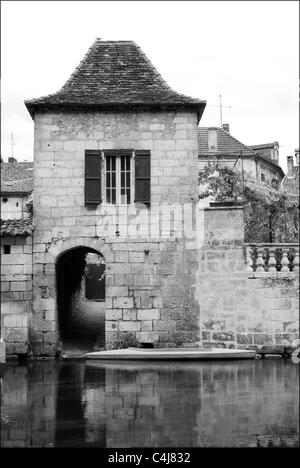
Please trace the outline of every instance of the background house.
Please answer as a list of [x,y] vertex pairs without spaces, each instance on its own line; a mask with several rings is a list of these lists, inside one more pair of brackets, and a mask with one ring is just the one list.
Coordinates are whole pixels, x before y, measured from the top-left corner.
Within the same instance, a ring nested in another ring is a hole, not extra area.
[[253,147],[246,146],[230,134],[228,124],[225,124],[221,127],[199,127],[198,132],[198,141],[199,171],[209,164],[214,164],[220,167],[226,166],[231,168],[235,168],[240,172],[244,171],[244,174],[260,183],[266,183],[275,187],[279,185],[284,176],[284,172],[278,163],[278,143],[270,145],[261,145]]
[[9,157],[7,162],[1,162],[1,186],[0,190],[1,198],[1,220],[16,219],[25,219],[29,217],[29,214],[26,208],[26,203],[28,202],[33,190],[33,162],[18,162],[16,158]]
[[287,156],[287,172],[281,183],[281,188],[290,198],[295,199],[295,201],[299,202],[299,149],[295,149],[295,157],[291,156]]

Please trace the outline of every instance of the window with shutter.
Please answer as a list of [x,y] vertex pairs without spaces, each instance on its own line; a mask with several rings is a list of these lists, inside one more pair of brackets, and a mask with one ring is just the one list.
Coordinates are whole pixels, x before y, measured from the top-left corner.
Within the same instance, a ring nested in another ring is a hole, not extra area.
[[132,201],[132,152],[128,153],[120,151],[112,153],[104,152],[104,156],[105,162],[104,166],[105,174],[105,191],[104,199],[107,204],[122,205],[130,205]]
[[85,205],[98,205],[101,201],[101,153],[96,150],[86,150],[85,153]]
[[150,206],[150,151],[146,150],[136,150],[135,153],[135,202],[139,202]]

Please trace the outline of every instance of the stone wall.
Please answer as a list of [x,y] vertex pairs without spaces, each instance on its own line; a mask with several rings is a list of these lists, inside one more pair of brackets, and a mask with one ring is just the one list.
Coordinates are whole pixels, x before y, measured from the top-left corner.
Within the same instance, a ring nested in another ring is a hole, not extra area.
[[26,210],[26,204],[28,201],[29,196],[16,196],[7,194],[1,197],[1,219],[5,220],[12,219],[21,219],[28,218],[29,214]]
[[[29,319],[31,314],[32,300],[32,238],[23,236],[10,236],[1,238],[1,336],[4,340],[6,344],[6,352],[8,355],[15,354],[21,355],[27,353]],[[3,245],[10,245],[10,253],[5,255]]]
[[[191,208],[191,223],[196,221],[196,202],[198,189],[197,126],[196,114],[187,112],[57,113],[35,114],[34,209],[35,228],[32,247],[30,238],[11,238],[12,254],[2,256],[4,264],[2,295],[4,310],[1,317],[8,354],[31,352],[37,356],[53,356],[60,352],[57,301],[56,267],[59,257],[79,247],[104,256],[106,271],[106,321],[105,325],[106,347],[113,348],[126,337],[141,343],[151,343],[155,346],[213,346],[248,347],[270,345],[288,346],[298,337],[297,318],[298,281],[294,272],[287,278],[250,278],[246,266],[242,208],[198,209],[197,240],[193,243],[182,235],[182,220],[176,207],[187,205]],[[107,206],[89,207],[84,206],[84,154],[86,149],[129,149],[149,149],[151,153],[151,220],[145,224],[145,215],[150,213],[146,208],[133,214],[142,231],[134,230],[121,231],[128,223],[107,213]],[[165,211],[158,217],[154,210],[158,207]],[[146,225],[150,225],[150,231],[141,229]],[[30,346],[26,348],[28,333]],[[170,205],[176,208],[173,214]]]
[[[199,341],[199,312],[195,296],[197,254],[195,250],[187,249],[185,241],[177,235],[181,228],[181,221],[171,214],[162,214],[162,221],[175,223],[171,240],[166,235],[164,223],[159,224],[158,218],[154,215],[149,223],[156,233],[143,232],[138,235],[135,230],[122,236],[122,220],[115,221],[113,216],[106,219],[110,232],[105,231],[106,208],[103,204],[95,208],[84,207],[84,153],[86,149],[146,149],[151,151],[151,210],[158,206],[167,208],[173,204],[189,204],[196,199],[198,190],[197,179],[197,118],[195,112],[150,112],[98,113],[58,113],[36,114],[35,119],[34,208],[35,226],[33,254],[33,311],[31,340],[39,345],[35,348],[37,354],[54,355],[57,351],[57,319],[55,267],[58,257],[68,250],[79,246],[93,249],[103,255],[106,265],[106,346],[111,348],[124,332],[133,332],[139,341],[175,345],[191,341]],[[144,227],[142,217],[148,210],[136,214]],[[121,231],[121,237],[116,236],[116,230]]]
[[205,209],[205,237],[204,244],[199,253],[200,257],[199,261],[200,267],[198,280],[202,346],[207,347],[223,347],[254,348],[267,353],[278,352],[282,354],[299,336],[299,277],[297,272],[280,273],[273,277],[266,272],[260,277],[246,270],[245,246],[243,240],[243,213],[242,208],[221,208]]
[[[186,346],[256,348],[260,353],[275,352],[284,353],[299,336],[298,309],[299,280],[297,274],[291,272],[273,277],[265,273],[260,275],[247,271],[245,248],[243,237],[243,214],[241,208],[219,208],[204,209],[204,242],[200,249],[186,249],[182,242],[175,240],[150,242],[144,239],[133,239],[129,242],[121,239],[105,239],[80,237],[71,239],[59,239],[51,244],[46,256],[53,261],[46,264],[37,263],[34,267],[37,274],[35,288],[39,288],[42,296],[37,303],[42,309],[34,313],[33,320],[34,326],[30,328],[31,347],[28,349],[28,330],[31,314],[31,272],[30,238],[21,237],[5,239],[5,242],[13,242],[11,255],[2,255],[2,299],[1,327],[8,354],[23,354],[36,346],[37,354],[54,355],[56,351],[57,333],[55,291],[55,262],[58,256],[78,246],[84,245],[103,254],[106,261],[106,347],[114,347],[129,332],[140,342],[152,343],[156,346]],[[13,249],[20,250],[20,246],[27,254],[16,254]],[[51,293],[53,297],[43,297]]]

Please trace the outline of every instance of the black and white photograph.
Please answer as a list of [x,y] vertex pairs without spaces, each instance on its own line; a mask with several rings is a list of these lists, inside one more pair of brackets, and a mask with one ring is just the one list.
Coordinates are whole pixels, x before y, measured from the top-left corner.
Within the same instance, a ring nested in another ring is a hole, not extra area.
[[66,1],[1,1],[1,324],[0,347],[1,448],[10,456],[10,448],[99,448],[98,466],[192,466],[202,448],[248,448],[252,454],[263,448],[299,448],[299,1]]

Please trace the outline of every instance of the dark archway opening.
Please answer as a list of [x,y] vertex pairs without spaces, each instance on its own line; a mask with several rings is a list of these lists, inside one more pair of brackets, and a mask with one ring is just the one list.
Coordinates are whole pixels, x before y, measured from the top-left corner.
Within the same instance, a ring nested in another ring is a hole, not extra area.
[[62,254],[59,258],[56,265],[57,291],[58,319],[59,336],[63,352],[73,353],[100,349],[105,346],[105,264],[103,256],[98,252],[90,248],[83,247],[79,247],[70,250]]

